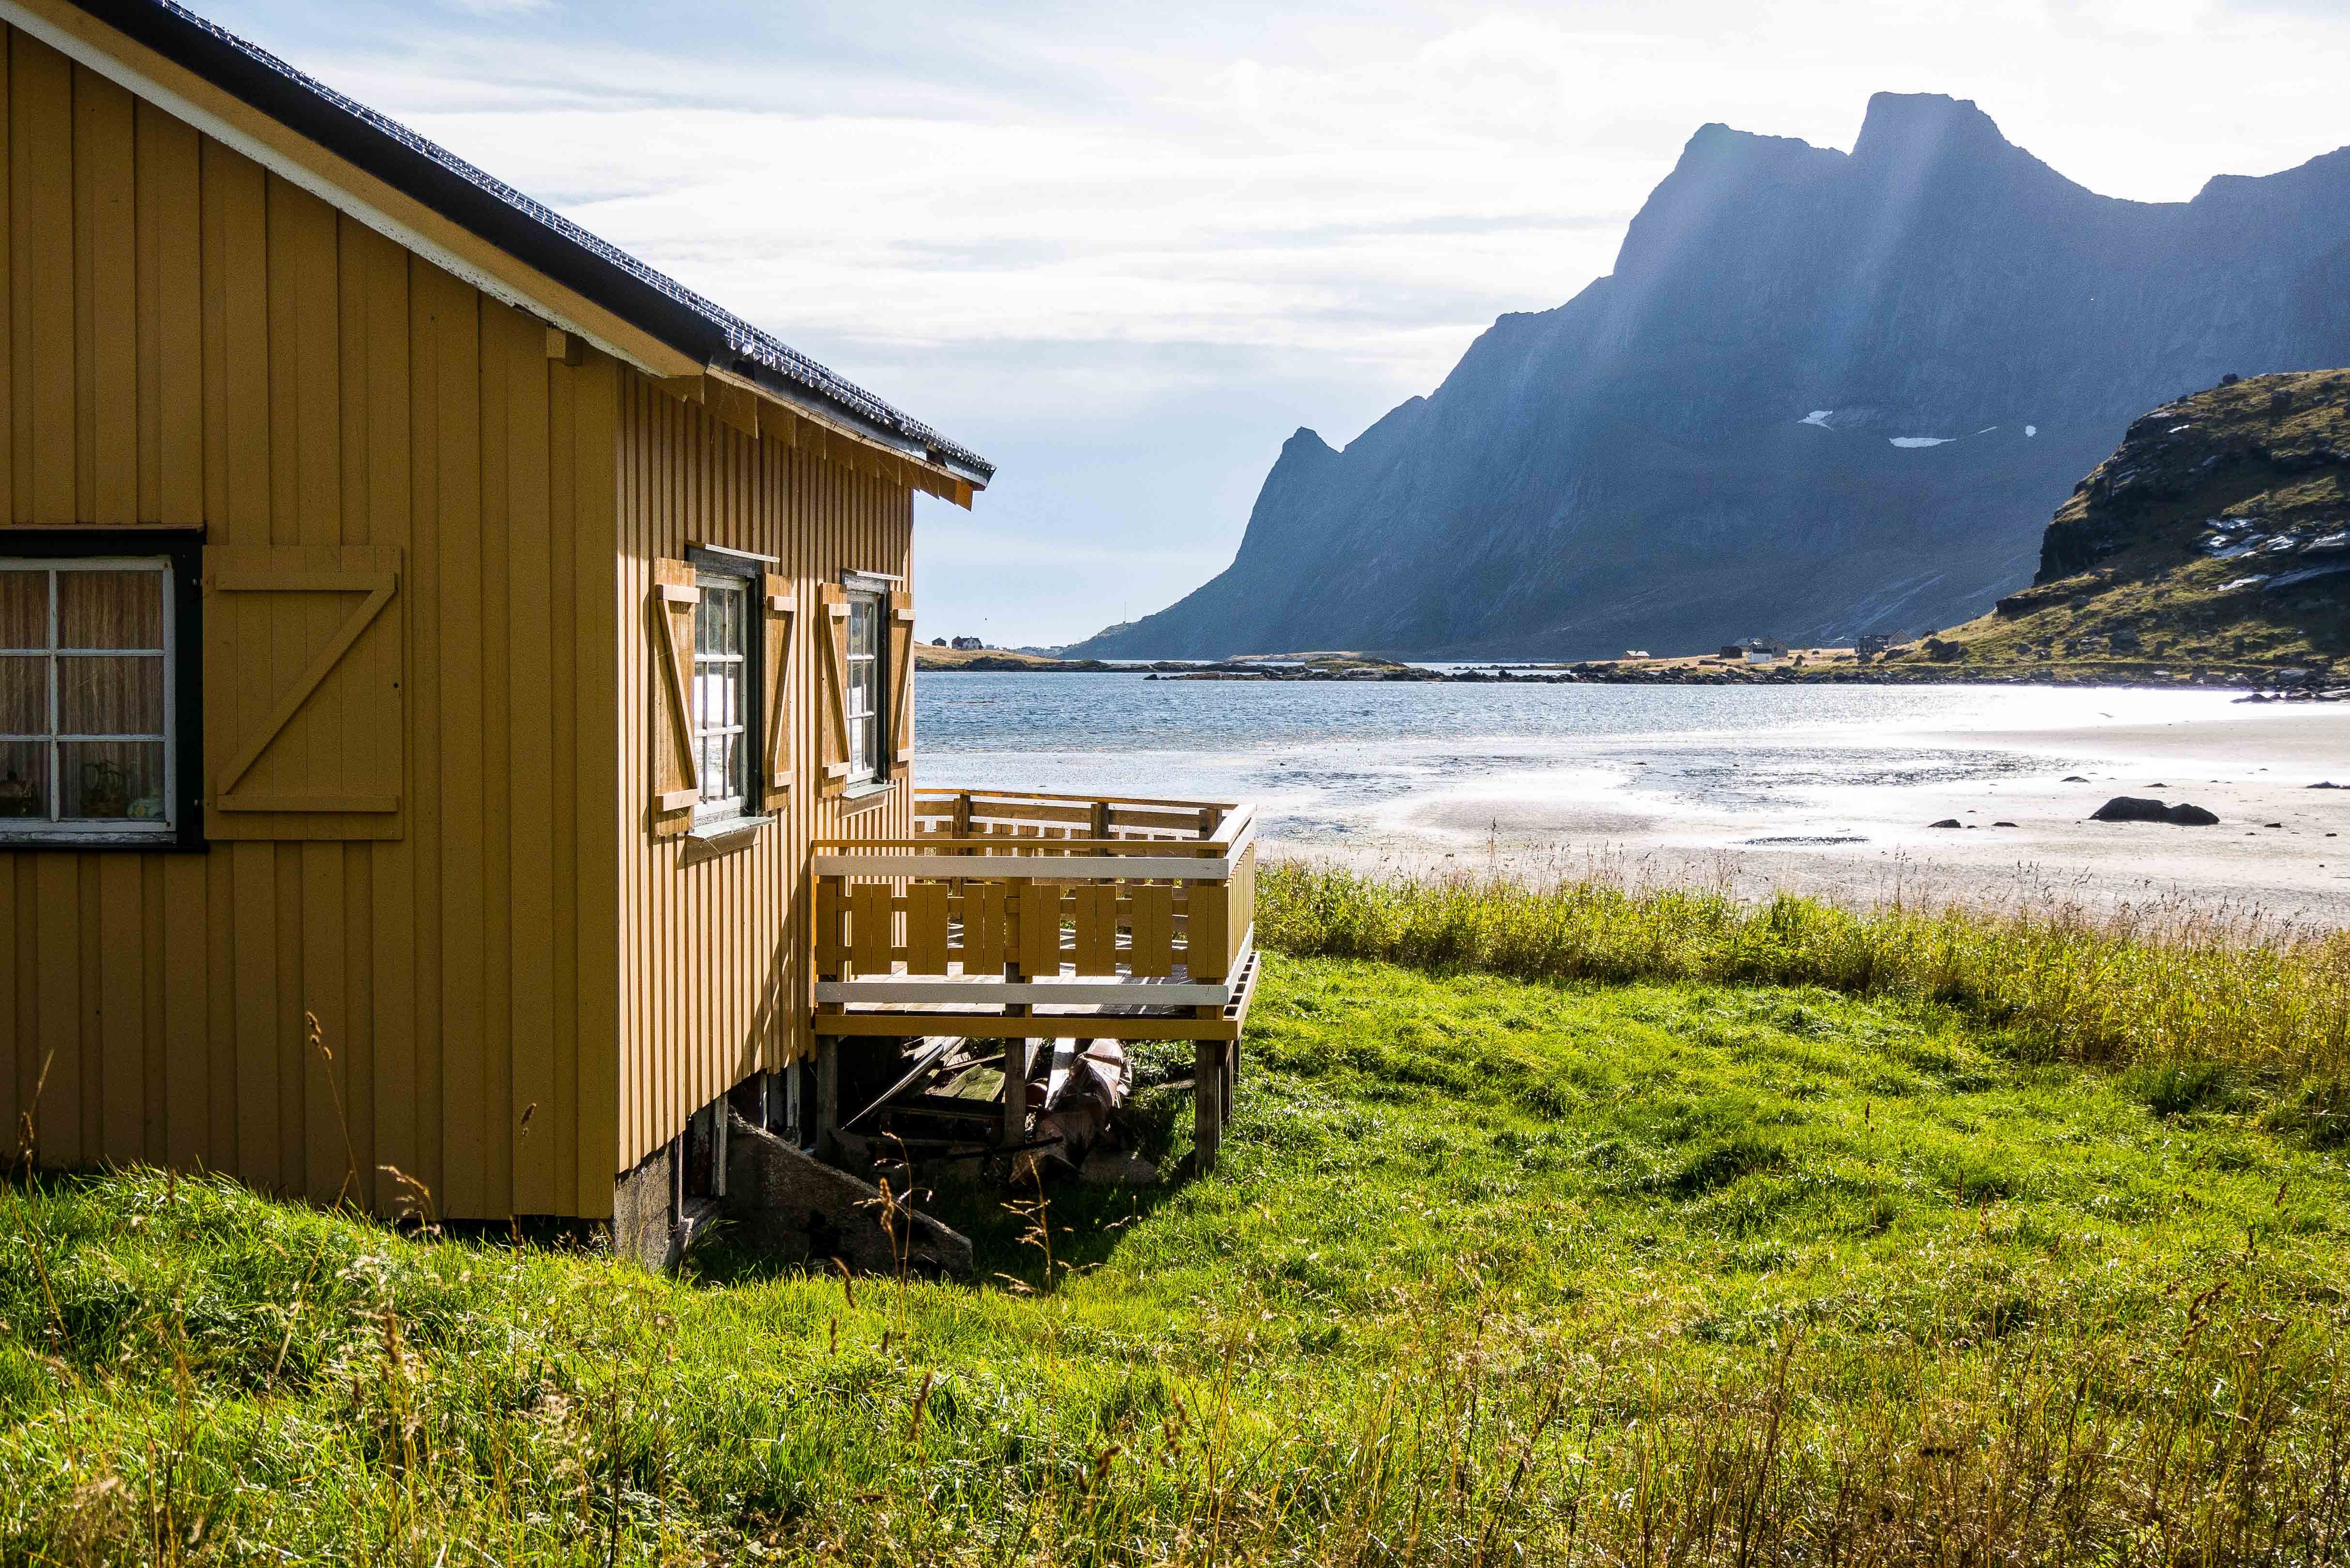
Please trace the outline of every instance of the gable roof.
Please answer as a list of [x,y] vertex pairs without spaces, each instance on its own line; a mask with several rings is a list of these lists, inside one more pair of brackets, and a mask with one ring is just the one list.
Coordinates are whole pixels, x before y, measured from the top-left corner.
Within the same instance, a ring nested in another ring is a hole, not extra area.
[[858,386],[397,121],[348,98],[172,0],[68,0],[71,5],[653,337],[701,367],[728,371],[784,400],[816,410],[978,487],[993,477],[993,464]]

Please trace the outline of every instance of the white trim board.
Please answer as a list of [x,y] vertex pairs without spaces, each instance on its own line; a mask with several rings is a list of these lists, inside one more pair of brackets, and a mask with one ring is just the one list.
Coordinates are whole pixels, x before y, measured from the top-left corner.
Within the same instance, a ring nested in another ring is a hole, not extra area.
[[941,852],[870,855],[822,854],[813,857],[813,875],[934,878],[1020,878],[1046,883],[1122,880],[1224,882],[1232,874],[1232,862],[1223,858],[1136,857],[957,856]]
[[822,1004],[1007,1003],[1054,1005],[1226,1006],[1233,995],[1228,984],[1175,983],[1148,980],[1040,982],[1017,982],[951,977],[877,976],[869,978],[817,981],[816,1001]]

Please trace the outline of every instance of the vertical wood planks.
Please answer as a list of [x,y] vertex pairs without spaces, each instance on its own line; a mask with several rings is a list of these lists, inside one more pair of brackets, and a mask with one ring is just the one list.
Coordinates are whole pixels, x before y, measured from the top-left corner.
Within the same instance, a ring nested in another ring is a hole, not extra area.
[[1168,977],[1173,973],[1173,888],[1159,884],[1135,884],[1130,888],[1129,972],[1135,977]]
[[948,972],[949,902],[950,889],[944,882],[911,882],[906,890],[908,971],[914,974],[942,975]]
[[14,490],[11,521],[59,526],[75,521],[79,400],[76,382],[72,67],[64,57],[12,29],[10,35],[10,191],[12,442]]
[[853,886],[848,894],[851,965],[858,975],[882,975],[891,972],[890,942],[890,888],[884,883],[865,883]]
[[1000,882],[968,886],[963,895],[962,970],[965,976],[994,978],[1001,974],[1006,956],[1006,889]]
[[76,488],[76,519],[120,527],[137,520],[136,465],[126,459],[138,451],[137,319],[129,306],[135,299],[133,107],[128,91],[78,66],[71,72],[74,114],[72,155],[74,279]]
[[1084,975],[1107,975],[1115,971],[1117,958],[1117,884],[1106,882],[1076,885],[1070,891],[1075,973]]
[[1012,895],[1016,924],[1017,961],[1025,979],[1048,978],[1058,974],[1061,962],[1060,925],[1062,911],[1062,890],[1056,885],[1028,883],[1016,888]]
[[[504,909],[510,911],[509,999],[513,1078],[508,1103],[513,1205],[522,1212],[548,1213],[556,1210],[556,1034],[553,944],[529,936],[555,929],[554,822],[564,807],[556,785],[551,695],[556,691],[549,498],[548,373],[542,330],[536,320],[511,307],[489,307],[484,317],[494,324],[495,355],[504,366],[507,452],[501,468],[506,479],[505,621],[496,639],[510,650],[501,724],[506,737],[504,821],[500,836],[506,848]],[[535,1106],[527,1132],[521,1118]]]

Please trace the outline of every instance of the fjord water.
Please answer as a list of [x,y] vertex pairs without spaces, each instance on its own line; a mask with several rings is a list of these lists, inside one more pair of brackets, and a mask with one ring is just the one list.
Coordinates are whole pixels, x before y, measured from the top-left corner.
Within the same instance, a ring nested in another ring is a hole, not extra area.
[[2220,722],[2241,713],[2223,692],[2007,686],[1675,686],[1149,680],[1134,674],[932,674],[917,678],[920,784],[1257,801],[1270,836],[1299,842],[1361,840],[1396,830],[1405,811],[1440,798],[1486,795],[1607,799],[1630,808],[1698,805],[1768,820],[1773,811],[1820,789],[1928,784],[2044,774],[2065,768],[2063,756],[1967,737],[2173,722]]

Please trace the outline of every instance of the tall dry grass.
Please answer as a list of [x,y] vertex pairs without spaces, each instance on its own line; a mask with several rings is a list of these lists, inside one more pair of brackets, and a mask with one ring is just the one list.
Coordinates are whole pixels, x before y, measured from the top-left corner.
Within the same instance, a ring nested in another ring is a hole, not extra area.
[[1280,952],[1379,960],[1436,970],[1484,971],[1520,979],[1607,983],[1675,981],[1821,986],[1845,993],[1948,1006],[2034,1054],[2086,1064],[2215,1064],[2281,1089],[2350,1083],[2350,933],[2264,927],[2170,902],[2101,914],[2062,904],[2044,912],[1902,904],[1859,911],[1790,896],[1749,905],[1717,888],[1648,888],[1599,878],[1537,887],[1494,876],[1407,877],[1300,862],[1274,862],[1259,877],[1258,940]]

